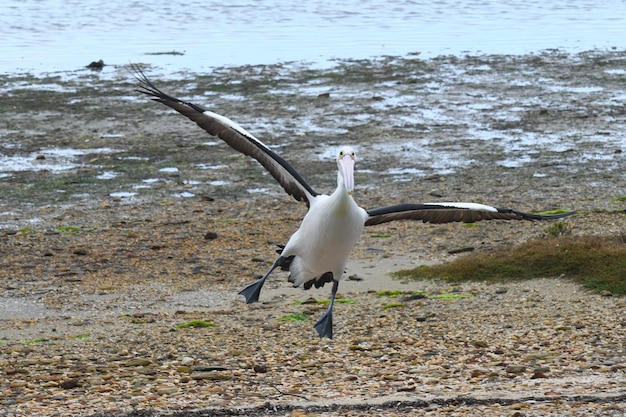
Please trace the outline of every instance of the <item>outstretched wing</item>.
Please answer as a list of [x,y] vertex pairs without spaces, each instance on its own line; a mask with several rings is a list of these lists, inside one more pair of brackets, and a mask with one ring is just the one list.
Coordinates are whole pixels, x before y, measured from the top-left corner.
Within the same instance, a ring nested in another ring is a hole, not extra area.
[[138,92],[148,95],[155,101],[165,104],[193,121],[211,135],[221,139],[234,149],[254,159],[262,165],[283,188],[287,193],[299,201],[305,201],[308,205],[314,197],[318,195],[297,171],[287,162],[258,139],[236,123],[228,118],[207,110],[201,106],[178,99],[163,92],[152,83],[138,65],[131,65],[133,75],[140,82]]
[[547,215],[527,213],[510,209],[503,209],[476,203],[448,202],[441,203],[407,204],[394,205],[367,210],[368,216],[364,225],[370,226],[397,220],[420,220],[426,223],[440,223],[459,222],[472,223],[477,221],[498,219],[509,220],[549,220],[563,218],[576,214],[576,211]]

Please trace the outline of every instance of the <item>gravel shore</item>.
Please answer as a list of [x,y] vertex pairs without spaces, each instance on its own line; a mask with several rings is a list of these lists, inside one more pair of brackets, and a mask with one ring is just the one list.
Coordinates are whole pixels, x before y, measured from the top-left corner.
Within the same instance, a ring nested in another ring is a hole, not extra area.
[[[9,88],[3,110],[3,165],[25,156],[29,169],[4,170],[0,177],[3,194],[0,211],[0,416],[336,416],[428,415],[433,416],[622,416],[626,414],[626,298],[590,292],[561,277],[502,284],[392,281],[388,272],[457,258],[459,249],[486,251],[544,235],[550,223],[485,221],[474,226],[400,223],[368,228],[354,252],[339,291],[344,301],[336,305],[334,340],[319,340],[312,326],[325,307],[330,288],[308,291],[290,288],[281,272],[269,280],[258,304],[245,305],[237,291],[271,266],[276,250],[297,227],[306,208],[282,194],[259,166],[209,138],[194,124],[132,94],[133,80],[123,68],[107,74],[31,79],[26,76],[3,77]],[[185,74],[173,81],[148,74],[164,90],[227,114],[275,147],[322,192],[332,188],[335,180],[332,160],[321,151],[344,142],[358,148],[357,201],[366,208],[402,201],[474,201],[522,210],[579,209],[582,213],[563,221],[567,234],[626,235],[625,176],[626,111],[623,102],[625,51],[594,51],[576,55],[549,51],[529,56],[442,57],[426,61],[390,57],[374,61],[340,62],[335,69],[318,70],[292,65],[217,69],[213,75]],[[60,160],[47,149],[81,149],[81,154]],[[398,149],[408,150],[411,159],[399,157]],[[54,163],[73,166],[55,171]],[[42,86],[59,85],[53,93]]]

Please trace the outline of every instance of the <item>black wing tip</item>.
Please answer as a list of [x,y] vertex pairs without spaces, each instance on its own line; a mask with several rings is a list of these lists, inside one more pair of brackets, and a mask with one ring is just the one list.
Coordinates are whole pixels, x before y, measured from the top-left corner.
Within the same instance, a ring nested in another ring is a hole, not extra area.
[[140,65],[131,63],[129,71],[134,78],[138,81],[139,85],[135,90],[136,92],[144,94],[151,96],[153,100],[157,101],[161,101],[165,99],[171,99],[169,100],[179,101],[179,100],[166,94],[153,84],[147,76]]
[[160,102],[167,105],[167,102],[175,102],[189,107],[201,113],[203,113],[208,110],[199,105],[181,100],[166,93],[159,89],[147,76],[140,65],[138,64],[131,63],[129,71],[134,78],[139,82],[139,86],[134,91],[150,96],[153,101]]
[[134,63],[130,63],[128,71],[139,83],[139,88],[135,89],[135,91],[146,94],[151,95],[155,95],[155,93],[162,93],[149,79],[145,73],[141,65]]
[[577,210],[558,213],[548,214],[534,213],[530,213],[509,209],[503,209],[497,208],[498,211],[502,213],[510,213],[520,217],[521,219],[530,220],[553,220],[560,219],[572,216],[578,214]]

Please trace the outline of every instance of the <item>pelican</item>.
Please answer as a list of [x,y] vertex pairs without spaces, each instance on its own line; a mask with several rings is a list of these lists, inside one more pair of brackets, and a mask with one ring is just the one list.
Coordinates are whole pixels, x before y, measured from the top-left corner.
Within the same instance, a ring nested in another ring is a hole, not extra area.
[[342,146],[335,159],[338,168],[336,189],[329,195],[317,193],[291,165],[262,142],[234,121],[195,104],[181,100],[163,92],[152,83],[138,66],[132,65],[133,74],[139,83],[138,91],[175,110],[194,122],[209,134],[217,137],[236,150],[254,159],[261,164],[290,196],[308,205],[308,210],[299,228],[289,239],[270,268],[263,276],[240,291],[247,303],[257,302],[266,279],[277,267],[289,272],[288,280],[296,287],[302,285],[306,290],[314,286],[318,288],[332,282],[331,296],[328,308],[314,326],[320,338],[333,338],[333,307],[339,284],[351,251],[365,227],[398,220],[419,220],[432,223],[469,222],[498,219],[511,220],[545,220],[563,218],[576,213],[571,212],[549,215],[532,214],[510,209],[503,209],[475,203],[451,202],[412,204],[405,203],[366,210],[358,205],[353,198],[354,184],[355,151],[349,146]]

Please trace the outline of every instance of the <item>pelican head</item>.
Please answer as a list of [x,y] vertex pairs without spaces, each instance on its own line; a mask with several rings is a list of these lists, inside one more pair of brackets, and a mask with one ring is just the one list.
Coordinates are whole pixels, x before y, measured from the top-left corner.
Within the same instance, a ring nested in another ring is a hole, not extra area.
[[354,168],[356,156],[355,152],[350,146],[345,146],[340,149],[337,157],[338,173],[338,186],[343,186],[349,195],[352,194],[354,186]]

